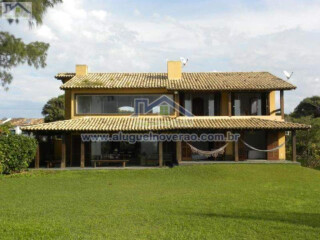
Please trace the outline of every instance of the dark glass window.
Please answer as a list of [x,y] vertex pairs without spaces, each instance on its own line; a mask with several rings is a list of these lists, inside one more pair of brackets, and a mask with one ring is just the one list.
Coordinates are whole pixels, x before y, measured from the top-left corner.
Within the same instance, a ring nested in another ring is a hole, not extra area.
[[[134,113],[134,105],[136,99],[148,99],[149,104],[153,102],[163,95],[159,94],[155,94],[151,95],[76,95],[76,113],[79,114],[130,114]],[[151,111],[147,112],[147,114],[153,114],[168,115],[173,114],[173,110],[167,103],[163,103],[152,107]],[[165,95],[172,100],[173,99],[173,95]]]
[[196,116],[219,116],[220,114],[220,95],[219,93],[207,94],[194,94],[186,93],[184,96],[184,106],[186,110],[187,110]]
[[241,116],[256,115],[260,116],[261,115],[266,115],[267,111],[267,94],[265,93],[255,93],[248,92],[244,93],[234,93],[233,96],[233,115],[236,116]]

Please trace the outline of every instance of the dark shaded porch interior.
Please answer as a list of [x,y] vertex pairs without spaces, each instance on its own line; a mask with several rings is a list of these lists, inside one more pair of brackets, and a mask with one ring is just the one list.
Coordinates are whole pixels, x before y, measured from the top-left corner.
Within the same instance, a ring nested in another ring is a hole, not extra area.
[[[224,153],[216,157],[204,157],[200,155],[193,154],[189,146],[184,142],[139,142],[132,144],[124,142],[82,142],[81,137],[79,133],[47,133],[36,135],[39,142],[38,152],[34,167],[89,167],[93,166],[93,161],[100,160],[127,160],[127,166],[169,166],[180,163],[182,161],[230,161],[259,160],[279,160],[279,151],[271,152],[261,152],[248,149],[241,141],[235,142],[230,142]],[[278,130],[248,130],[246,131],[238,131],[241,135],[240,139],[242,139],[259,149],[271,149],[278,146]],[[211,151],[223,146],[226,142],[189,142],[196,148],[206,151]],[[100,163],[96,166],[122,166],[118,163],[109,162],[107,163]],[[293,147],[295,150],[295,131],[292,131],[292,141]],[[293,160],[295,160],[295,151],[293,151]]]

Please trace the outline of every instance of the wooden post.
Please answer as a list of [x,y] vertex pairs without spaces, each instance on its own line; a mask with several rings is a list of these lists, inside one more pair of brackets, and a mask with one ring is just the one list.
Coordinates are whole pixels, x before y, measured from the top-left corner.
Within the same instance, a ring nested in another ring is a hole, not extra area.
[[231,117],[232,115],[232,95],[230,91],[228,94],[228,116]]
[[81,168],[84,168],[85,166],[85,144],[82,140],[81,142],[81,163],[80,164]]
[[159,166],[162,167],[163,165],[163,143],[161,140],[159,143]]
[[38,141],[36,153],[35,164],[35,168],[38,169],[40,165],[40,143],[38,138]]
[[234,144],[235,159],[236,162],[240,161],[239,160],[239,145],[238,141],[235,141]]
[[180,162],[181,164],[182,158],[182,145],[181,141],[177,141],[179,142],[176,142],[176,155],[178,165]]
[[296,162],[296,132],[294,129],[292,132],[292,161],[295,162]]
[[175,106],[176,110],[175,108],[175,115],[177,118],[180,114],[179,109],[180,104],[179,100],[180,102],[179,97],[179,93],[177,92],[175,92],[174,96]]
[[66,137],[63,133],[62,137],[62,141],[61,152],[62,150],[61,154],[62,152],[61,157],[61,168],[65,168],[66,166]]
[[72,147],[73,149],[72,144],[72,136],[71,134],[68,138],[69,142],[69,149],[70,153],[69,151],[70,163],[70,167],[72,167],[73,157],[73,151]]
[[281,114],[281,118],[284,119],[284,90],[280,90],[280,106]]

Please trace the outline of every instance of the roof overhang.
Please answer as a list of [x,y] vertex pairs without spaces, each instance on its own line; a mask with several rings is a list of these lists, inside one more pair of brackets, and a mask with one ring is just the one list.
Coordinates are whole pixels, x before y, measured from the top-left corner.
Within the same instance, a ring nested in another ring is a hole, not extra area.
[[35,132],[39,131],[54,132],[115,132],[119,131],[128,132],[164,131],[197,130],[305,130],[311,128],[311,126],[302,124],[275,120],[271,120],[256,118],[245,118],[227,117],[223,118],[209,117],[179,117],[175,118],[171,117],[83,117],[74,119],[41,124],[23,127],[21,129],[25,131]]

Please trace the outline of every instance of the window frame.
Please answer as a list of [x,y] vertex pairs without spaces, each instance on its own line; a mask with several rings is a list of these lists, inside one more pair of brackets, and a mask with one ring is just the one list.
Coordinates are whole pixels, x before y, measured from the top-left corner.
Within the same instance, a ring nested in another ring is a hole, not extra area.
[[[147,96],[164,96],[162,95],[170,96],[174,102],[174,94],[172,93],[132,93],[134,94],[126,93],[120,94],[100,93],[77,93],[75,94],[74,95],[74,108],[73,113],[74,111],[74,116],[129,116],[133,114],[133,113],[84,113],[78,113],[78,102],[77,97],[80,96],[142,96],[140,97]],[[160,114],[158,113],[150,113],[146,114],[142,114],[145,116],[160,116]],[[172,113],[168,115],[163,115],[166,116],[174,116],[175,114],[175,110],[173,109]]]
[[[268,116],[269,114],[269,109],[268,111],[269,105],[268,107],[269,97],[269,92],[265,91],[238,91],[232,93],[232,116]],[[240,115],[235,115],[236,110],[235,107],[235,100],[239,100],[241,99],[236,97],[240,95],[241,94],[246,94],[249,93],[260,94],[260,96],[259,97],[255,96],[248,98],[250,106],[249,105],[249,110],[250,114],[246,115],[242,115],[241,112],[241,100],[240,103]],[[252,99],[256,99],[258,100],[257,102],[261,101],[261,115],[258,114],[259,110],[257,106],[257,114],[251,114],[251,101]],[[265,103],[265,106],[262,106],[264,105]]]

